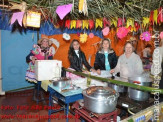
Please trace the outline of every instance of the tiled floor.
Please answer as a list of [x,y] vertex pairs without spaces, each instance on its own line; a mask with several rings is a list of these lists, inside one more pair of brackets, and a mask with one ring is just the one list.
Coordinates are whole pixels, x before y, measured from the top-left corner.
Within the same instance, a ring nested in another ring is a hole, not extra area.
[[[46,104],[42,102],[41,102],[37,105],[35,101],[32,100],[33,92],[33,90],[25,90],[23,91],[8,93],[7,92],[5,96],[0,96],[0,122],[45,122],[49,121],[46,119],[48,116],[48,93],[45,93],[44,95],[46,99],[47,97]],[[66,120],[64,116],[64,112],[62,111],[54,114],[53,115],[53,119],[51,119],[51,122],[66,122]],[[74,122],[75,120],[75,116],[73,116],[70,112],[70,118],[69,122]],[[55,106],[54,104],[54,109],[56,109],[60,107],[56,104]]]

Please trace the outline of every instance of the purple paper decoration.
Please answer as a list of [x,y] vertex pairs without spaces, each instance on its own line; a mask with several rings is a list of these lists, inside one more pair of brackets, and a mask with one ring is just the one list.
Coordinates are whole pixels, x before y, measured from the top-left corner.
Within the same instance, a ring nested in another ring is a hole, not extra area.
[[11,20],[11,24],[12,24],[17,20],[20,26],[22,26],[22,23],[24,12],[15,12],[17,13],[13,13]]

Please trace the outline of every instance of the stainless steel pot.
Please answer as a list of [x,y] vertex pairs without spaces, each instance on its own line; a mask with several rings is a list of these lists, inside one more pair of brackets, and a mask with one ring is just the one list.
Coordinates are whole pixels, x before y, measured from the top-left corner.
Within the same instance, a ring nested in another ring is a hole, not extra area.
[[[140,90],[132,89],[134,88],[129,88],[128,90],[129,98],[133,99],[134,100],[140,101],[144,101],[149,99],[149,92],[145,92]],[[148,77],[129,77],[129,82],[132,83],[137,84],[135,85],[146,86],[151,86],[152,80]]]
[[[118,96],[119,98],[119,93],[114,90],[114,89],[107,87],[97,86],[93,86],[95,87],[90,87],[84,90],[83,89],[84,103],[84,107],[90,111],[94,112],[95,113],[109,113],[115,110],[116,109],[117,101]],[[92,88],[95,89],[91,94],[88,94],[88,90],[89,92]]]
[[65,78],[61,78],[58,80],[52,80],[54,86],[61,88],[63,88],[67,86],[68,84],[69,86],[69,81],[70,79]]
[[127,92],[127,87],[122,86],[110,83],[108,83],[108,86],[114,89],[115,90],[117,91],[115,92],[124,93],[122,92]]

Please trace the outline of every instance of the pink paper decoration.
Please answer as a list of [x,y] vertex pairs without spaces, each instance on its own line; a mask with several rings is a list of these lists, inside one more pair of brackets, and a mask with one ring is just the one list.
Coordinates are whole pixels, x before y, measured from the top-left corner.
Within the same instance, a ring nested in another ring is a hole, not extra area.
[[68,4],[66,5],[61,5],[57,7],[56,12],[60,18],[61,20],[70,12],[72,8],[72,4]]
[[89,35],[89,38],[93,38],[94,36],[93,32],[92,34],[91,32]]
[[163,30],[160,34],[160,39],[163,39]]
[[150,41],[151,37],[150,33],[147,31],[145,32],[143,32],[142,35],[142,39],[146,41]]
[[15,12],[17,13],[13,13],[11,20],[11,25],[17,20],[20,26],[22,26],[22,23],[24,12]]
[[103,35],[106,36],[108,35],[110,29],[108,28],[110,27],[105,27],[102,31]]
[[121,39],[125,37],[125,35],[126,37],[129,31],[128,29],[124,27],[120,27],[118,30],[117,35],[117,37]]

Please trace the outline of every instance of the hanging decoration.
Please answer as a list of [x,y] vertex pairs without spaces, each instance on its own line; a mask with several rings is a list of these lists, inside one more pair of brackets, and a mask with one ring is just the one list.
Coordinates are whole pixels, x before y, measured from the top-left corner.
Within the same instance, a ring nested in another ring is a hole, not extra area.
[[127,18],[126,26],[128,29],[129,26],[134,27],[134,19],[130,18],[128,20]]
[[102,19],[96,19],[95,27],[98,28],[98,27],[102,28],[103,26],[103,24]]
[[117,37],[121,39],[125,37],[125,35],[126,37],[129,31],[128,29],[124,27],[120,27],[118,30],[117,35]]
[[154,12],[155,11],[151,11],[150,14],[149,21],[152,26],[154,22],[153,16]]
[[72,8],[72,4],[68,4],[66,5],[61,5],[57,7],[56,12],[60,18],[61,20],[70,12]]
[[22,23],[24,12],[15,12],[17,13],[13,13],[11,20],[11,25],[17,20],[20,26],[22,26]]
[[157,21],[158,21],[158,24],[162,24],[160,23],[163,22],[163,8],[161,6],[159,9]]
[[84,34],[80,34],[80,41],[81,43],[85,43],[87,40],[88,35],[85,33]]
[[79,29],[82,27],[82,20],[77,20],[76,23],[76,28]]
[[110,21],[108,20],[104,17],[103,20],[103,25],[105,29],[106,26],[110,26]]
[[151,34],[147,31],[145,32],[144,32],[139,36],[141,36],[141,40],[150,41],[151,37]]
[[90,30],[94,28],[94,21],[93,20],[89,20],[89,28]]
[[111,21],[111,25],[114,25],[114,27],[117,27],[117,18],[113,18]]
[[74,29],[77,27],[76,26],[76,20],[71,20],[71,29],[75,28]]
[[41,13],[30,11],[29,10],[26,14],[26,18],[25,16],[26,19],[23,20],[23,24],[26,26],[30,27],[34,27],[39,28],[40,27],[41,17]]
[[87,2],[86,0],[79,0],[79,13],[84,13],[84,15],[88,16]]
[[102,31],[103,35],[106,36],[109,34],[109,29],[110,31],[109,27],[105,27]]
[[163,39],[163,30],[160,34],[160,39]]
[[85,27],[87,30],[89,25],[88,20],[83,20],[82,28],[84,29]]
[[158,9],[154,10],[153,18],[156,25],[157,23],[157,19],[158,15],[157,17],[158,13],[158,10],[156,10]]
[[93,38],[94,36],[93,32],[92,34],[91,32],[89,35],[89,38]]
[[66,20],[65,23],[65,28],[66,26],[69,30],[70,26],[71,20]]
[[144,27],[148,26],[146,25],[149,24],[149,20],[151,20],[147,17],[143,17],[143,22],[142,22]]
[[122,25],[122,18],[118,18],[118,25],[116,26],[121,27]]
[[134,24],[134,28],[135,26],[136,31],[138,31],[140,27],[139,23],[135,21]]

